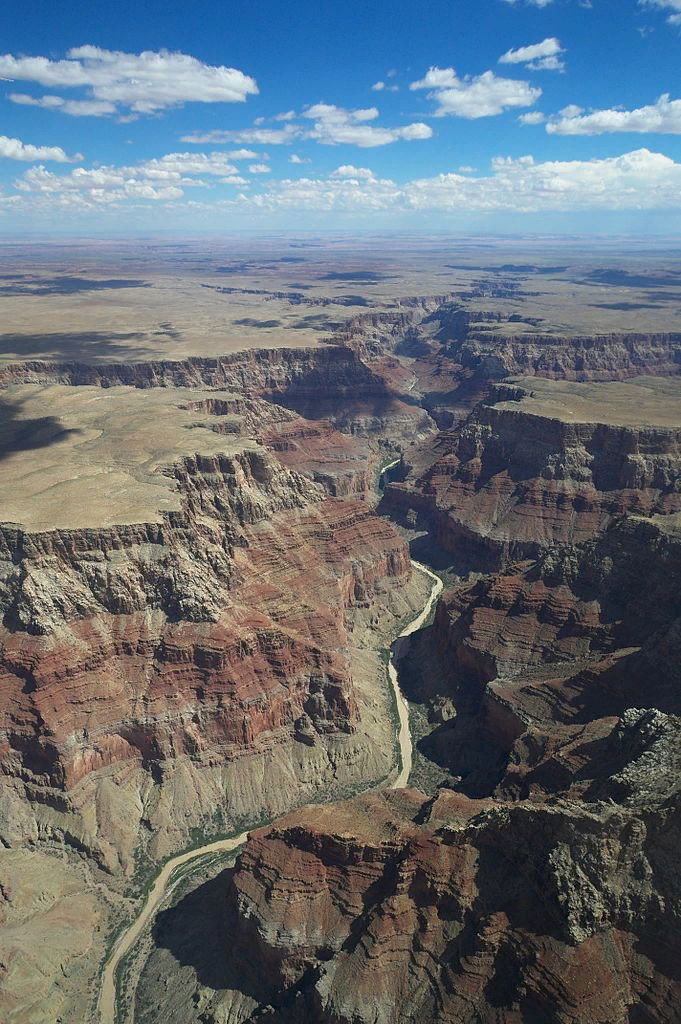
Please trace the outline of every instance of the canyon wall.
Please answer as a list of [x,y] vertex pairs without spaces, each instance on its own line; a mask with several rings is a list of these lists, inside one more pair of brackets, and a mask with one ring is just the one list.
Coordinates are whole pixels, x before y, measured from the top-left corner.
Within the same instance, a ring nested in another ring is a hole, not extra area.
[[569,401],[563,385],[545,386],[541,405],[532,402],[532,383],[524,379],[517,385],[497,385],[487,401],[479,404],[464,422],[416,448],[404,461],[406,480],[387,485],[384,499],[386,509],[415,510],[431,523],[440,544],[451,552],[471,551],[484,564],[502,564],[512,558],[531,557],[556,544],[577,544],[599,534],[616,517],[629,512],[644,515],[681,511],[681,429],[670,422],[650,422],[618,422],[608,409],[609,400],[642,401],[644,393],[613,391],[626,385],[604,385],[600,408],[595,404],[585,412],[594,420],[568,417],[559,404]]
[[376,611],[382,601],[395,602],[411,570],[406,546],[389,524],[371,514],[366,505],[329,497],[327,488],[284,466],[265,448],[247,447],[239,454],[189,457],[163,470],[181,496],[179,510],[163,514],[160,522],[38,532],[6,523],[0,530],[0,597],[3,625],[0,636],[1,759],[5,783],[0,828],[8,845],[59,833],[73,847],[90,851],[108,871],[129,870],[138,841],[154,858],[186,842],[193,828],[208,824],[224,832],[242,821],[270,817],[303,798],[344,789],[390,772],[393,755],[389,724],[373,729],[362,720],[366,706],[379,707],[388,694],[355,685],[346,616],[355,607]]

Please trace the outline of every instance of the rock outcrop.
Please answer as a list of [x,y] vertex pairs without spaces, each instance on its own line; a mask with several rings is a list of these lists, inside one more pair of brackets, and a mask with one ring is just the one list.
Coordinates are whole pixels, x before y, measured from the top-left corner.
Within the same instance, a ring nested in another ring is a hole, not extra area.
[[[157,927],[157,944],[188,966],[222,933],[231,935],[212,971],[224,981],[220,993],[186,985],[173,1002],[157,993],[152,1012],[170,1021],[244,1021],[256,1018],[290,1024],[312,1019],[321,1022],[505,1022],[548,1021],[620,1024],[634,1020],[675,1021],[681,992],[677,969],[681,892],[673,861],[681,823],[678,786],[680,720],[631,710],[611,729],[613,745],[638,749],[638,757],[613,776],[602,778],[602,797],[578,803],[561,797],[549,806],[529,802],[505,806],[444,791],[432,801],[413,791],[364,797],[329,809],[303,809],[250,840],[233,871],[220,876],[193,905],[209,935],[192,950],[182,905],[162,916]],[[143,1022],[154,1019],[148,1003]]]
[[525,379],[495,387],[490,400],[479,404],[462,424],[442,433],[409,456],[407,480],[387,485],[385,499],[388,508],[414,509],[429,518],[440,544],[453,553],[467,549],[489,564],[500,564],[513,558],[534,556],[556,544],[577,544],[597,535],[616,517],[628,512],[647,515],[681,510],[681,412],[679,405],[681,386],[676,379],[662,381],[640,378],[633,382],[602,385],[573,384]]
[[[239,405],[198,392],[196,400],[158,390],[152,403],[140,391],[123,392],[111,408],[89,389],[53,387],[30,394],[41,409],[64,400],[83,426],[59,432],[52,445],[6,459],[8,477],[27,487],[57,460],[63,473],[83,482],[94,479],[98,504],[65,507],[54,485],[37,518],[0,527],[0,751],[5,793],[0,832],[6,845],[58,834],[73,847],[91,852],[108,870],[130,869],[138,842],[155,858],[184,843],[196,827],[223,831],[242,821],[269,817],[317,793],[341,793],[366,778],[380,779],[391,770],[392,740],[389,720],[371,726],[388,694],[373,691],[373,677],[355,682],[349,616],[357,610],[372,616],[385,604],[399,617],[408,606],[399,595],[411,572],[406,544],[389,524],[373,515],[365,504],[331,497],[332,473],[324,486],[310,478],[320,473],[295,450],[300,471],[285,467],[268,448],[238,430]],[[356,449],[327,425],[318,450],[328,443],[339,482],[341,461],[359,466],[357,490],[366,489],[371,467],[365,445]],[[310,424],[277,407],[261,424],[275,449],[282,438],[310,438]],[[116,488],[126,491],[131,507],[148,507],[148,520],[106,526],[110,503],[119,500]],[[116,409],[136,426],[135,446],[118,447]],[[72,517],[76,525],[37,530],[45,515]],[[104,457],[115,488],[108,496],[100,472]],[[195,450],[172,461],[173,445],[181,443]],[[20,510],[20,494],[8,499]]]

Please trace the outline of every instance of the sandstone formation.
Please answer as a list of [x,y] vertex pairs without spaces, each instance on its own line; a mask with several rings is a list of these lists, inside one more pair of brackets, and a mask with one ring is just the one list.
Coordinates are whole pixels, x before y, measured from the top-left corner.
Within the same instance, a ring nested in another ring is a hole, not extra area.
[[[561,797],[549,805],[531,802],[502,805],[445,792],[432,801],[413,791],[364,797],[334,808],[299,811],[250,841],[236,868],[195,896],[192,910],[201,916],[207,936],[182,933],[182,905],[162,916],[157,927],[157,943],[183,965],[195,964],[210,942],[219,942],[223,963],[213,961],[210,974],[223,982],[219,994],[182,984],[147,1007],[139,1020],[200,1021],[379,1022],[583,1022],[673,1021],[677,1019],[680,891],[673,864],[680,823],[678,800],[679,720],[660,714],[652,727],[647,714],[632,710],[612,730],[612,743],[638,748],[639,759],[614,777],[603,779],[603,798],[578,803]],[[667,772],[665,793],[640,787],[660,766]],[[627,787],[618,780],[629,771]]]
[[[679,516],[618,519],[603,535],[578,547],[565,547],[450,591],[439,606],[433,633],[451,677],[451,694],[464,712],[449,722],[451,756],[457,756],[456,730],[464,729],[464,745],[475,739],[465,690],[478,690],[477,727],[490,755],[495,745],[505,756],[500,779],[479,799],[446,789],[429,798],[413,790],[370,795],[325,808],[305,808],[253,835],[236,865],[161,916],[138,994],[138,1020],[241,1022],[246,1020],[345,1022],[556,1022],[617,1024],[678,1020],[681,900],[676,863],[680,833],[681,708],[679,586],[681,563]],[[176,964],[179,976],[164,992],[158,981]],[[632,706],[633,698],[646,699],[647,708]]]
[[[390,525],[372,515],[366,506],[330,497],[313,465],[302,474],[281,464],[263,443],[291,450],[281,439],[309,436],[310,426],[285,410],[259,419],[263,444],[241,435],[238,403],[221,405],[211,392],[120,391],[54,386],[22,389],[16,436],[25,448],[7,455],[3,507],[18,510],[0,529],[2,626],[0,637],[1,743],[6,803],[0,821],[4,843],[11,845],[57,834],[74,848],[89,851],[108,871],[129,870],[140,841],[154,858],[181,844],[198,825],[226,830],[239,821],[274,815],[307,795],[342,789],[389,773],[393,756],[389,721],[370,725],[384,696],[354,682],[348,615],[353,609],[392,604],[399,615],[407,608],[398,594],[410,571],[406,546]],[[368,459],[340,436],[329,455],[337,472],[343,461],[360,465],[358,491],[367,489]],[[33,406],[61,414],[36,421],[41,443],[27,452]],[[41,442],[51,420],[60,425],[49,445]],[[319,448],[335,442],[328,425]]]
[[[680,469],[681,391],[676,380],[603,384],[520,380],[501,385],[463,423],[418,446],[402,460],[406,479],[386,487],[386,507],[417,512],[454,556],[476,557],[478,572],[452,586],[440,601],[433,626],[416,637],[406,661],[438,723],[428,747],[456,781],[431,796],[411,790],[369,795],[324,808],[304,808],[252,836],[236,865],[162,915],[137,993],[136,1019],[239,1024],[246,1021],[397,1024],[407,1021],[602,1024],[677,1020],[681,986],[678,969],[681,906],[677,867],[681,754]],[[433,656],[442,667],[431,675]]]
[[616,516],[629,512],[646,515],[681,510],[681,386],[676,378],[662,381],[637,377],[633,382],[597,385],[522,379],[495,387],[489,401],[481,402],[461,425],[442,432],[409,455],[407,480],[386,487],[386,507],[420,511],[430,521],[439,542],[452,553],[468,550],[482,562],[500,564],[511,558],[533,556],[555,544],[576,544],[598,535]]

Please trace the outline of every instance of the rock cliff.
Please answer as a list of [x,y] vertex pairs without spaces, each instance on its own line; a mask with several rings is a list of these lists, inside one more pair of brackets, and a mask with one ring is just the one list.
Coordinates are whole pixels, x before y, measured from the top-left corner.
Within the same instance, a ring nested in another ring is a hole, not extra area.
[[450,552],[469,551],[488,564],[503,563],[511,558],[533,556],[555,544],[577,544],[600,533],[616,516],[630,512],[646,515],[681,510],[680,409],[681,387],[676,379],[655,382],[639,377],[634,382],[591,385],[523,379],[494,388],[490,400],[479,404],[465,421],[410,452],[405,462],[408,473],[405,482],[389,484],[385,496],[386,507],[421,512],[430,520],[439,542]]
[[[365,504],[328,497],[342,479],[343,459],[365,491],[371,467],[366,450],[324,427],[318,451],[333,463],[324,486],[310,478],[321,473],[293,448],[300,471],[286,467],[266,446],[241,435],[238,406],[199,393],[197,399],[156,389],[153,402],[137,389],[99,400],[95,389],[53,386],[25,394],[21,411],[30,425],[31,407],[67,409],[80,428],[62,429],[52,445],[6,457],[7,506],[21,511],[21,490],[48,476],[47,495],[37,512],[32,504],[23,522],[0,526],[0,760],[5,781],[0,831],[6,845],[58,835],[73,847],[91,852],[109,871],[130,870],[138,844],[155,858],[184,843],[196,827],[225,831],[240,821],[269,817],[313,794],[339,792],[390,772],[393,753],[389,720],[376,721],[388,692],[373,689],[378,655],[367,679],[355,680],[352,616],[402,615],[409,606],[400,594],[411,573],[406,544],[389,524],[373,515]],[[274,449],[309,439],[311,425],[283,410],[259,422]],[[51,477],[53,461],[86,492],[94,480],[93,503],[72,505]],[[149,517],[114,526],[106,522],[123,490],[132,509]],[[121,416],[136,425],[135,443],[121,449],[117,442]],[[39,529],[46,515],[75,524]]]
[[[677,1020],[680,892],[673,860],[681,822],[678,799],[679,720],[659,714],[652,731],[646,714],[632,710],[613,728],[613,743],[638,745],[639,759],[603,783],[603,798],[577,803],[562,797],[549,806],[530,802],[504,806],[444,792],[431,801],[414,791],[365,797],[328,809],[303,809],[251,839],[235,868],[195,895],[192,910],[201,913],[206,939],[180,931],[188,920],[182,904],[162,916],[157,926],[158,966],[167,950],[183,965],[187,982],[169,998],[156,997],[139,1019],[223,1021],[342,1022],[534,1022],[549,1021],[620,1024],[634,1020]],[[188,984],[188,968],[222,932],[232,938],[210,970],[222,983],[219,993]],[[666,770],[664,793],[655,787],[655,772]]]

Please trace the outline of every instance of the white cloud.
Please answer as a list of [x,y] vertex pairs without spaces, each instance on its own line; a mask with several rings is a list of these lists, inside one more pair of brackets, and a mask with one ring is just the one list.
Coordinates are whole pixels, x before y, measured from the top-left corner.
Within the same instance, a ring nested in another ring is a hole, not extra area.
[[235,131],[221,130],[213,130],[206,132],[195,132],[181,137],[180,141],[195,144],[215,144],[228,142],[237,143],[275,145],[288,144],[301,135],[301,130],[297,127],[287,123],[282,129],[272,129],[257,127]]
[[548,56],[531,62],[525,65],[527,70],[536,71],[559,71],[561,72],[565,70],[565,63],[559,58],[555,56]]
[[385,89],[385,82],[379,80],[370,87],[374,91],[381,91]]
[[225,203],[231,208],[238,206],[252,212],[270,213],[278,211],[345,211],[350,213],[435,211],[444,214],[505,211],[517,212],[663,209],[673,206],[678,208],[681,185],[681,165],[664,155],[641,149],[622,156],[584,161],[557,161],[537,162],[529,155],[518,159],[499,157],[492,162],[491,172],[482,177],[468,177],[461,173],[446,173],[398,185],[393,181],[356,173],[368,170],[345,165],[324,179],[300,179],[269,182],[266,190]]
[[489,70],[478,76],[459,79],[454,69],[431,67],[423,78],[410,84],[410,90],[433,89],[427,96],[438,104],[435,116],[451,115],[469,119],[498,115],[510,108],[533,105],[542,94],[542,90],[524,81],[499,77]]
[[183,195],[183,189],[175,185],[159,185],[143,179],[126,176],[123,169],[105,167],[89,171],[79,167],[67,175],[56,175],[40,165],[26,172],[14,185],[19,191],[47,196],[71,195],[87,208],[96,208],[103,205],[109,205],[123,200],[138,199],[161,201],[178,198]]
[[17,92],[9,97],[16,103],[40,106],[76,116],[104,116],[126,112],[128,119],[178,106],[186,102],[244,102],[247,96],[259,93],[255,79],[234,68],[208,65],[186,54],[164,51],[147,51],[137,54],[105,50],[91,44],[68,50],[67,59],[55,61],[45,57],[15,57],[9,54],[0,56],[0,74],[16,81],[32,82],[51,88],[86,89],[85,99],[69,99],[49,94],[38,98]]
[[401,186],[389,180],[332,177],[324,179],[273,182],[267,192],[249,196],[246,201],[248,207],[264,210],[295,208],[310,210],[363,210],[468,212],[513,211],[519,212],[588,210],[661,209],[678,205],[681,186],[681,165],[666,156],[643,149],[622,156],[584,161],[549,161],[537,164],[532,156],[494,159],[488,176],[471,178],[458,173],[440,174],[430,178],[418,179]]
[[547,212],[679,210],[681,189],[681,164],[662,154],[641,149],[615,157],[587,160],[537,162],[530,154],[519,158],[495,157],[487,174],[471,177],[469,171],[444,173],[399,184],[392,180],[375,178],[368,169],[344,164],[327,177],[258,181],[250,186],[227,175],[225,185],[241,186],[234,197],[198,202],[182,198],[183,177],[180,184],[144,178],[146,165],[124,167],[76,168],[64,174],[53,173],[40,166],[29,168],[17,181],[18,195],[3,197],[3,203],[34,218],[57,210],[66,213],[110,209],[120,213],[148,204],[170,210],[203,211],[212,223],[219,214],[244,214],[251,219],[289,212],[296,217],[310,211],[369,216],[375,213],[408,216],[429,212],[453,219],[475,213],[522,213]]
[[61,147],[51,146],[36,146],[24,143],[19,140],[2,135],[0,139],[0,157],[25,162],[32,162],[40,160],[54,161],[60,163],[73,162],[82,158],[79,153],[70,159]]
[[234,160],[255,159],[258,157],[258,153],[253,150],[242,148],[243,149],[233,150],[226,154],[228,158]]
[[[534,6],[538,8],[543,8],[549,6],[554,0],[524,0],[525,5],[530,6]],[[514,4],[518,2],[518,0],[506,0],[504,1],[510,4]]]
[[209,153],[173,153],[141,162],[135,165],[115,166],[110,165],[93,168],[76,167],[67,174],[58,175],[47,170],[41,165],[28,171],[15,182],[15,187],[23,193],[79,196],[82,201],[90,206],[98,206],[132,198],[156,200],[168,200],[183,197],[185,188],[206,185],[205,179],[218,179],[220,183],[245,186],[248,180],[238,175],[236,167],[230,163],[226,153],[213,152]]
[[[543,41],[514,49],[510,49],[500,57],[498,62],[504,64],[521,64],[537,66],[537,62],[554,59],[564,51],[556,37],[547,37]],[[562,66],[562,62],[556,62]]]
[[114,104],[103,100],[67,100],[62,97],[53,95],[46,95],[36,98],[27,94],[11,92],[8,97],[12,102],[19,105],[27,105],[55,110],[75,116],[104,116],[116,113],[116,108]]
[[535,125],[542,124],[545,120],[545,115],[538,111],[533,112],[529,112],[519,115],[518,122],[522,125]]
[[401,140],[410,141],[431,138],[432,132],[431,127],[421,122],[394,128],[381,127],[368,123],[377,120],[379,112],[376,107],[349,109],[319,102],[303,110],[301,118],[313,122],[311,127],[306,124],[295,124],[288,122],[280,129],[257,127],[235,131],[214,130],[207,132],[197,132],[181,137],[181,141],[196,144],[227,142],[277,145],[291,143],[298,140],[312,140],[324,145],[349,144],[364,148],[380,146]]
[[667,18],[668,23],[677,26],[681,26],[681,0],[638,0],[640,6],[651,6],[678,13],[670,13]]
[[257,163],[255,164],[251,164],[248,169],[251,174],[258,174],[271,173],[271,167],[266,164],[262,163]]
[[159,179],[179,178],[184,175],[204,175],[219,176],[237,173],[237,168],[229,162],[228,155],[218,152],[206,153],[171,153],[159,158],[151,159],[139,165],[134,169],[134,173],[141,174],[145,177]]
[[669,94],[663,94],[654,104],[632,110],[612,109],[596,110],[586,115],[581,108],[572,105],[563,109],[557,117],[550,120],[545,127],[550,134],[571,135],[595,135],[618,132],[681,134],[681,100],[670,100]]
[[478,168],[468,165],[461,165],[458,169],[459,172],[463,174],[474,173]]
[[367,124],[378,117],[379,111],[374,107],[363,109],[351,110],[318,102],[303,112],[305,117],[314,120],[314,128],[305,134],[305,137],[314,139],[323,145],[352,144],[362,148],[371,148],[392,143],[399,140],[409,141],[426,139],[432,137],[432,129],[426,124],[419,122],[396,128],[385,128]]
[[377,119],[379,112],[376,107],[351,110],[324,103],[317,103],[307,108],[303,113],[304,117],[315,120],[323,120],[329,123],[364,122]]
[[302,158],[298,155],[294,153],[289,156],[289,162],[292,164],[300,165],[311,162],[309,159]]
[[373,172],[367,168],[359,168],[352,165],[341,165],[328,176],[331,178],[352,178],[365,181],[374,180],[375,176]]
[[296,116],[295,110],[290,110],[279,114],[274,117],[275,121],[283,122],[293,120]]

